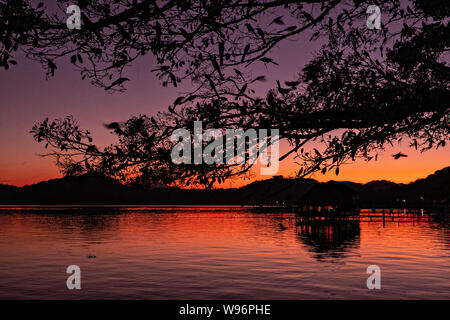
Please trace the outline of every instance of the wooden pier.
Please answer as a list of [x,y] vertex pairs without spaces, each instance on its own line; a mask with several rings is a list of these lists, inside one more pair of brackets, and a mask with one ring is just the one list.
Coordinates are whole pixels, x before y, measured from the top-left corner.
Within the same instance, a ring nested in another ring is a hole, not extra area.
[[251,212],[262,213],[283,213],[290,214],[294,213],[296,221],[300,222],[305,221],[353,221],[357,220],[363,222],[382,222],[397,221],[405,222],[426,221],[430,222],[431,219],[450,220],[450,212],[440,212],[430,211],[423,209],[361,209],[352,213],[350,212],[343,213],[337,212],[328,212],[324,211],[320,212],[302,211],[300,206],[255,206],[251,208]]

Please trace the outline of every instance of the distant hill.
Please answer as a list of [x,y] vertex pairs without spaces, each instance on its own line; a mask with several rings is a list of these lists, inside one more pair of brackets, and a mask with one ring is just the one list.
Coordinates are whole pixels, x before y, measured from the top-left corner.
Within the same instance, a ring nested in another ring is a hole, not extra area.
[[[142,189],[123,185],[115,180],[107,177],[92,174],[88,175],[49,180],[20,188],[14,186],[0,185],[0,204],[57,204],[102,204],[106,205],[129,204],[201,205],[263,205],[278,204],[295,205],[318,181],[311,179],[299,179],[276,177],[267,180],[257,181],[240,188],[207,190],[193,189],[189,190],[156,185],[149,189]],[[450,192],[450,166],[427,177],[408,184],[398,184],[387,181],[374,181],[364,184],[349,182],[335,182],[350,188],[359,194],[361,207],[371,208],[403,206],[403,199],[410,206],[419,206],[426,204],[448,205]]]
[[362,186],[358,191],[360,195],[361,202],[367,207],[379,207],[388,205],[396,206],[405,199],[407,205],[416,206],[420,206],[423,204],[441,204],[448,203],[450,196],[450,166],[432,174],[425,178],[417,180],[408,184],[398,184],[387,181],[372,181]]
[[241,203],[250,204],[273,204],[277,203],[294,204],[298,201],[299,196],[307,192],[318,181],[311,179],[287,179],[279,177],[276,177],[268,180],[257,181],[250,184],[239,189],[239,198]]
[[433,174],[424,179],[420,179],[410,184],[402,186],[403,195],[406,199],[411,198],[417,198],[421,195],[425,200],[425,201],[429,200],[442,203],[449,203],[450,193],[450,167],[448,167],[437,171]]
[[17,192],[20,189],[17,187],[8,185],[0,184],[0,203],[5,203],[9,201]]
[[110,202],[114,203],[130,190],[130,189],[113,179],[97,175],[85,175],[83,176],[65,177],[60,179],[56,179],[40,182],[36,184],[25,186],[17,189],[11,200],[13,203],[28,204],[41,204],[45,203],[58,204],[83,203],[95,203],[99,201],[106,203]]

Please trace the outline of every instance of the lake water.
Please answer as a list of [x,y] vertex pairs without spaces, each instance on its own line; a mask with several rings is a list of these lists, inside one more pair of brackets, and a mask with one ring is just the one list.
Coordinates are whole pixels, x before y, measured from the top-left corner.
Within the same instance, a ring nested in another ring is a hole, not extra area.
[[[255,299],[450,299],[450,227],[448,223],[418,218],[414,221],[399,218],[376,221],[328,223],[323,222],[296,226],[293,214],[258,214],[237,208],[100,208],[81,209],[71,208],[2,208],[0,212],[0,299]],[[66,286],[66,267],[77,264],[81,269],[81,290],[68,290]],[[369,265],[378,265],[381,269],[381,290],[369,290],[366,285],[367,275],[366,270]]]

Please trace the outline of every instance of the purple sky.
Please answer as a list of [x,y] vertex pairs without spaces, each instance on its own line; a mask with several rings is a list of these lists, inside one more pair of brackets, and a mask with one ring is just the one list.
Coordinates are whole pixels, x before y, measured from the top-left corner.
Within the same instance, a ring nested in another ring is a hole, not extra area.
[[[150,70],[155,67],[154,59],[150,55],[137,61],[133,67],[128,69],[125,76],[131,79],[126,85],[127,92],[111,94],[102,89],[92,86],[88,79],[83,81],[80,75],[69,62],[59,62],[55,77],[45,81],[45,72],[38,63],[17,57],[19,64],[11,67],[8,71],[0,70],[0,183],[19,185],[28,184],[60,176],[52,158],[42,158],[37,155],[45,152],[43,146],[36,143],[29,132],[33,125],[47,117],[51,119],[73,115],[83,127],[93,131],[94,142],[100,145],[111,143],[112,135],[103,127],[104,123],[127,120],[131,115],[143,113],[152,114],[166,109],[189,84],[185,83],[178,88],[164,88]],[[367,181],[373,179],[388,179],[401,182],[407,182],[426,175],[447,165],[450,158],[450,151],[448,147],[437,151],[431,151],[420,157],[415,151],[404,149],[411,157],[396,161],[391,160],[392,149],[388,151],[378,162],[368,164],[361,162],[343,168],[338,180]],[[306,62],[310,60],[314,51],[319,48],[319,42],[309,42],[310,34],[307,33],[281,43],[270,55],[280,66],[268,65],[268,73],[262,63],[254,64],[254,75],[266,74],[268,81],[259,85],[258,92],[265,94],[266,90],[276,86],[275,80],[293,80]],[[295,173],[296,166],[290,159],[280,164],[281,174],[290,175]],[[324,176],[317,177],[324,179],[336,179],[335,175]]]

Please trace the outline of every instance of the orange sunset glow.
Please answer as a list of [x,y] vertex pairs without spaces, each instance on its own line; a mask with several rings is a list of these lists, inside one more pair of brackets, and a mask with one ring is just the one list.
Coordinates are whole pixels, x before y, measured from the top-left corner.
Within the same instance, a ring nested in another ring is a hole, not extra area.
[[[326,174],[318,173],[314,174],[311,178],[321,181],[335,180],[340,181],[350,181],[364,183],[375,180],[385,180],[400,183],[408,183],[425,177],[449,165],[450,153],[450,148],[446,147],[421,153],[409,147],[402,147],[398,148],[391,148],[381,153],[377,161],[370,162],[359,160],[349,163],[342,168],[338,177],[333,171]],[[60,178],[61,175],[55,165],[53,159],[40,157],[39,154],[45,152],[38,146],[34,146],[30,140],[30,149],[22,150],[18,147],[16,157],[8,156],[9,163],[2,157],[2,165],[0,183],[20,186],[27,185],[50,179]],[[239,187],[256,180],[268,179],[272,176],[260,176],[258,164],[252,170],[248,178],[236,178],[215,186],[219,188]],[[295,177],[299,167],[291,157],[280,163],[278,175],[286,177]],[[409,157],[396,160],[392,158],[392,154],[400,151],[404,152]]]

